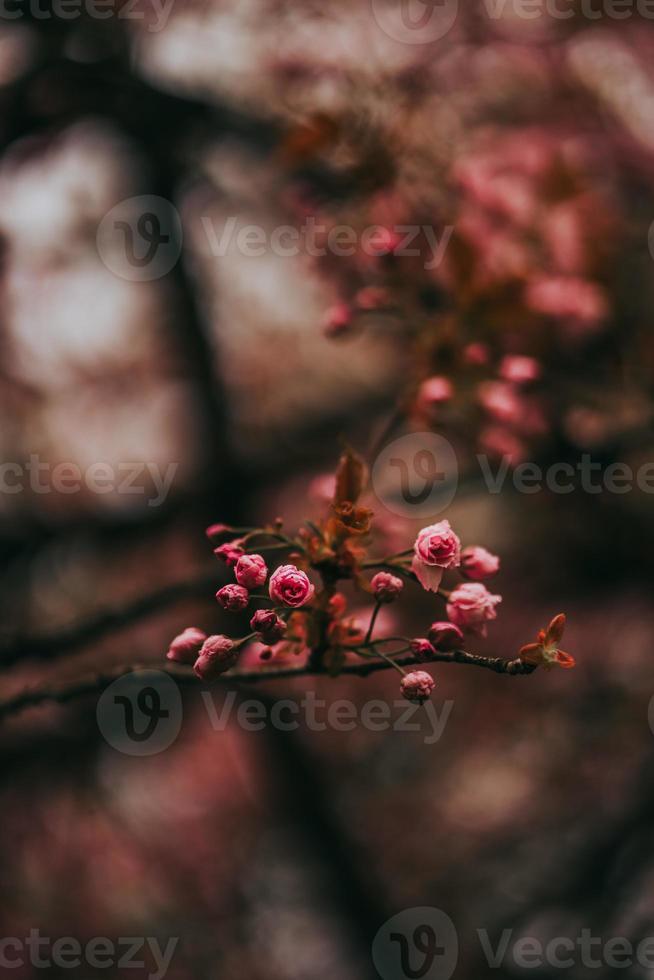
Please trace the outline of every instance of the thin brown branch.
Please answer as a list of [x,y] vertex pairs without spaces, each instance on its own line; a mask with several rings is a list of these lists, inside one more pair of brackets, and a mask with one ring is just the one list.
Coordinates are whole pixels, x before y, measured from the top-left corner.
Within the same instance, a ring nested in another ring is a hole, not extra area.
[[[200,685],[200,681],[190,670],[182,666],[156,663],[122,665],[112,670],[57,688],[33,688],[0,703],[0,720],[28,708],[50,702],[62,704],[90,694],[99,694],[119,678],[140,671],[156,671],[165,673],[182,685]],[[437,662],[465,664],[485,668],[501,674],[514,675],[524,675],[532,673],[536,668],[517,659],[488,658],[463,651],[454,651],[450,653],[436,653],[427,663]],[[236,671],[225,674],[220,682],[257,683],[268,680],[287,679],[309,676],[327,676],[326,671],[310,667],[286,667],[251,671]],[[425,661],[419,661],[414,657],[401,657],[392,662],[386,659],[347,665],[342,669],[341,674],[362,677],[395,666],[408,667],[418,664],[425,665]]]

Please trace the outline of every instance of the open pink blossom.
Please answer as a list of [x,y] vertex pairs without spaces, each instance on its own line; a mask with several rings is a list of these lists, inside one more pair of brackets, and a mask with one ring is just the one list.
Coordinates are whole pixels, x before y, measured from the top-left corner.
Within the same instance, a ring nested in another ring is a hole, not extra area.
[[446,569],[458,566],[460,562],[460,540],[446,519],[438,523],[425,527],[419,532],[414,545],[414,555],[411,568],[425,590],[436,592],[440,585],[443,574]]
[[408,673],[402,678],[400,688],[402,696],[408,700],[415,703],[422,703],[428,700],[435,687],[435,682],[432,676],[426,672],[421,670]]
[[268,569],[265,561],[261,555],[255,554],[245,554],[239,558],[235,567],[235,576],[239,585],[243,586],[251,591],[261,586],[265,583],[268,573]]
[[278,567],[271,576],[269,582],[269,595],[272,600],[294,608],[305,605],[314,596],[315,588],[304,571],[300,571],[295,565],[289,564]]
[[499,569],[500,561],[499,557],[493,554],[481,546],[471,546],[464,549],[461,555],[461,571],[466,578],[478,581],[496,573]]
[[175,662],[189,664],[194,663],[198,655],[200,649],[206,638],[206,634],[198,628],[194,627],[189,627],[171,641],[167,655],[167,659]]
[[447,613],[451,621],[462,629],[484,636],[488,633],[486,623],[496,618],[495,606],[503,600],[501,596],[491,594],[483,584],[474,582],[460,584],[450,595],[447,604]]

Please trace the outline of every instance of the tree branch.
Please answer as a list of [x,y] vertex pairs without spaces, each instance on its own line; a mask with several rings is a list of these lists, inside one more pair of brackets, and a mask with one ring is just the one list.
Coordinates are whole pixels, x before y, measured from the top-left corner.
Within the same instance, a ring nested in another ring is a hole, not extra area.
[[[153,671],[165,673],[182,685],[198,685],[202,682],[188,669],[183,666],[152,662],[144,664],[123,665],[98,675],[57,688],[34,688],[0,703],[0,720],[23,710],[49,702],[63,704],[89,694],[100,693],[121,677],[140,671]],[[536,668],[517,659],[489,658],[459,650],[449,653],[437,653],[426,662],[412,657],[397,658],[394,663],[404,667],[435,662],[464,664],[485,668],[497,673],[516,676],[531,674]],[[256,683],[267,680],[286,679],[309,676],[330,676],[327,671],[313,667],[284,667],[280,668],[228,672],[219,682]],[[364,677],[393,666],[388,660],[376,660],[359,664],[348,664],[340,671],[341,675]]]

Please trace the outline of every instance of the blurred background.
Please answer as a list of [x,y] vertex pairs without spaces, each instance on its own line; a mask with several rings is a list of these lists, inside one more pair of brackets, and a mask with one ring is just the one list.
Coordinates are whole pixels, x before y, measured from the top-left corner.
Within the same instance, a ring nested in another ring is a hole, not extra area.
[[[108,745],[97,728],[95,696],[26,710],[2,721],[1,936],[127,936],[180,937],[167,977],[286,980],[376,977],[370,943],[387,918],[402,910],[430,905],[448,913],[459,934],[458,978],[560,975],[551,964],[525,970],[510,956],[491,971],[476,931],[525,937],[624,937],[634,944],[654,933],[654,744],[647,713],[654,690],[652,655],[652,478],[621,492],[518,493],[510,477],[495,495],[479,479],[476,454],[545,466],[591,456],[601,474],[616,461],[641,474],[654,459],[651,224],[654,219],[654,35],[647,8],[596,2],[534,5],[406,0],[239,0],[6,1],[0,14],[1,576],[0,684],[3,701],[30,687],[63,686],[125,662],[161,664],[170,638],[192,623],[214,633],[225,626],[212,595],[227,573],[212,557],[203,530],[213,520],[254,526],[283,515],[288,528],[324,512],[326,483],[345,439],[373,460],[393,437],[430,430],[452,441],[459,463],[459,489],[445,514],[464,539],[501,554],[502,611],[480,651],[509,658],[560,610],[569,615],[564,647],[577,658],[575,671],[512,678],[446,664],[435,670],[437,711],[454,702],[440,740],[426,745],[423,731],[246,731],[234,721],[214,732],[197,689],[183,689],[184,723],[175,744],[151,758],[131,758]],[[392,670],[369,677],[264,682],[253,696],[394,701],[398,688]],[[372,499],[376,522],[391,549],[408,547],[425,520]],[[533,385],[511,388],[496,367],[507,354],[533,358],[540,367]],[[416,255],[403,255],[393,235],[403,226],[431,229],[443,250],[436,255],[424,233]],[[426,597],[405,612],[407,631],[419,632],[434,614]],[[454,395],[425,401],[422,383],[435,376],[449,380]],[[355,246],[348,255],[324,244],[330,230],[350,228]],[[388,235],[378,255],[360,245],[371,225]],[[614,967],[586,967],[577,957],[569,976],[614,976]],[[298,249],[273,236],[281,228],[304,229]],[[96,976],[96,970],[51,968],[52,976]],[[26,979],[45,972],[27,963],[8,974]],[[647,978],[653,970],[634,964],[628,975]],[[164,242],[153,265],[138,259]],[[97,975],[125,975],[114,965]]]

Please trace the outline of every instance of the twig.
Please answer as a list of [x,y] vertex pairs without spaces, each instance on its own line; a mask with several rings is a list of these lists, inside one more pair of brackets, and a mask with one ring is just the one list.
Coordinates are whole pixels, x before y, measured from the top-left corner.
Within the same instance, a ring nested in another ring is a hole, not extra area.
[[[144,664],[123,665],[107,672],[58,688],[34,688],[0,703],[0,719],[46,702],[65,703],[88,694],[101,693],[118,678],[140,671],[156,671],[165,673],[183,685],[200,685],[200,681],[192,672],[182,666],[165,663],[151,662]],[[460,650],[446,653],[436,653],[427,661],[406,657],[395,661],[377,660],[359,664],[350,664],[343,667],[339,674],[362,677],[392,667],[405,667],[434,662],[467,664],[488,669],[500,674],[515,675],[531,674],[536,668],[517,659],[488,658]],[[326,670],[313,667],[286,667],[251,671],[236,671],[227,673],[221,678],[221,682],[256,683],[267,680],[286,679],[309,676],[329,676]]]

